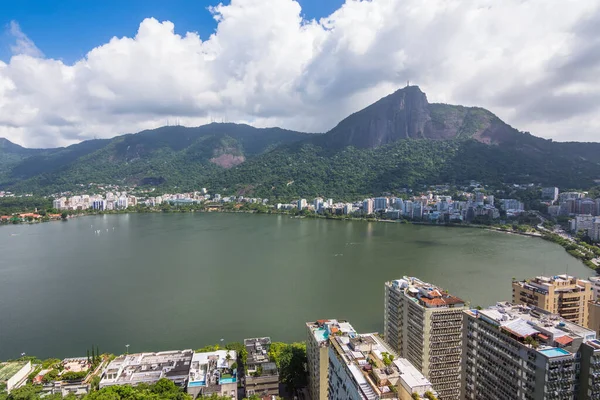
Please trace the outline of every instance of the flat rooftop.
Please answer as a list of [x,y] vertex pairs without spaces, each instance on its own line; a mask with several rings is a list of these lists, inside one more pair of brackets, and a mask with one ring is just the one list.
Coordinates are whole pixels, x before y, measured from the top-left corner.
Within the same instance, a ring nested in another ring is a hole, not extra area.
[[439,308],[462,307],[466,305],[465,301],[458,297],[450,294],[442,288],[427,282],[422,281],[417,278],[404,276],[402,279],[394,280],[385,284],[389,286],[404,292],[404,295],[410,298],[418,304],[426,308]]
[[[408,360],[400,358],[377,334],[370,333],[366,334],[359,334],[352,337],[346,336],[334,336],[330,339],[334,343],[333,348],[347,366],[350,374],[366,399],[374,392],[380,396],[385,395],[391,391],[389,384],[397,387],[402,386],[410,393],[421,390],[421,394],[428,390],[433,391],[431,384]],[[386,366],[384,360],[392,357],[392,362]]]
[[[550,357],[569,355],[578,350],[569,347],[575,341],[582,342],[596,339],[595,331],[565,320],[559,316],[538,308],[521,305],[513,305],[509,303],[497,303],[496,305],[482,310],[473,310],[465,311],[471,316],[496,326],[517,340],[523,342],[527,337],[531,337],[539,342],[540,346],[537,350],[540,354]],[[545,351],[557,347],[559,351]]]
[[14,362],[0,363],[0,382],[5,382],[11,378],[25,366],[29,363],[26,361],[18,361]]
[[577,292],[585,289],[585,285],[590,283],[590,281],[563,274],[564,275],[544,276],[539,276],[527,281],[519,281],[514,283],[526,289],[535,291],[544,294],[548,294],[548,293],[552,287],[556,293],[565,292]]
[[329,337],[333,335],[356,335],[356,332],[352,325],[346,321],[331,319],[323,319],[312,322],[307,322],[306,325],[310,330],[313,336],[318,343],[324,345],[328,342]]
[[265,363],[269,362],[268,352],[270,348],[271,342],[270,337],[263,337],[261,338],[256,338],[244,339],[244,345],[248,354],[247,355],[247,364],[254,364]]
[[101,387],[118,384],[126,384],[135,385],[139,383],[150,383],[158,380],[162,378],[174,378],[186,377],[189,375],[190,367],[194,352],[191,350],[184,350],[182,351],[170,351],[151,353],[143,353],[123,355],[114,359],[104,370],[104,376],[100,383]]
[[[233,371],[230,366],[237,361],[237,353],[232,350],[218,350],[218,351],[198,353],[197,352],[193,355],[189,372],[189,376],[188,387],[216,385],[227,383],[235,383],[237,379],[236,371]],[[223,376],[226,374],[232,375],[224,382]]]

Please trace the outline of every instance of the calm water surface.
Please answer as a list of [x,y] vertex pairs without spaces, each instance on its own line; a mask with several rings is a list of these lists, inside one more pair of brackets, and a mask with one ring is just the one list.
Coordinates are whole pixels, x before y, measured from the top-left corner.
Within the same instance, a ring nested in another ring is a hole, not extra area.
[[348,319],[360,331],[381,331],[383,323],[383,285],[386,280],[412,275],[434,282],[477,305],[488,305],[511,296],[510,279],[567,272],[586,277],[592,272],[557,245],[538,239],[480,230],[378,223],[291,219],[287,216],[204,214],[140,214],[84,217],[65,222],[0,227],[0,359],[16,357],[22,352],[43,357],[83,356],[92,344],[98,344],[101,351],[121,353],[129,343],[131,351],[195,348],[224,341],[239,341],[246,337],[270,335],[274,341],[304,340],[304,321],[326,318]]

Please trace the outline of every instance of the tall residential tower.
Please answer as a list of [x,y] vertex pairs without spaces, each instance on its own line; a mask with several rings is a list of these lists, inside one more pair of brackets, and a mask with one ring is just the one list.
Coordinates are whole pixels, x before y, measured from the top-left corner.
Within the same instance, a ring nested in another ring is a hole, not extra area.
[[401,357],[406,358],[425,376],[429,379],[442,400],[459,399],[462,334],[462,311],[467,308],[463,300],[449,294],[442,289],[413,277],[405,277],[401,279],[385,283],[384,339]]

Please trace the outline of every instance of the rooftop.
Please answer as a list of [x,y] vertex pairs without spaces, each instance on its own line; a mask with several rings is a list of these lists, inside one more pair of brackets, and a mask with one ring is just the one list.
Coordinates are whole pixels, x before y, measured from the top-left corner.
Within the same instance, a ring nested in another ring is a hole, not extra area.
[[406,296],[411,298],[417,303],[423,307],[430,308],[442,308],[461,307],[465,305],[465,301],[455,296],[451,295],[446,291],[439,287],[429,283],[422,281],[417,278],[404,276],[404,278],[385,283],[389,286],[403,291]]
[[188,387],[219,385],[226,383],[233,383],[237,382],[237,371],[230,367],[236,362],[237,354],[234,350],[219,350],[214,352],[194,353],[192,358],[189,375]]
[[[539,345],[538,352],[546,356],[551,357],[575,353],[578,345],[585,341],[593,340],[597,337],[594,331],[563,319],[560,316],[535,307],[529,307],[522,305],[513,305],[509,303],[497,303],[496,305],[482,310],[468,310],[467,314],[498,327],[502,331],[521,343],[529,343],[525,339],[530,337]],[[545,351],[556,348],[560,349],[556,351]]]
[[157,381],[162,378],[171,378],[173,379],[189,375],[191,361],[194,354],[192,350],[185,350],[181,351],[168,351],[152,353],[143,353],[124,355],[115,358],[106,368],[104,372],[104,376],[100,383],[101,387],[118,384],[126,384],[135,385],[139,383],[151,383]]
[[356,335],[356,332],[352,325],[346,321],[331,319],[325,319],[314,322],[307,322],[306,324],[316,341],[322,346],[327,346],[329,337],[333,335]]
[[373,392],[379,396],[387,395],[391,390],[390,385],[397,388],[404,387],[408,393],[418,392],[422,395],[426,391],[433,391],[431,384],[408,360],[399,358],[377,334],[355,334],[351,336],[335,336],[330,339],[333,344],[333,348],[337,353],[339,357],[347,367],[349,372],[364,397],[368,399]]
[[270,337],[265,337],[259,338],[244,339],[244,345],[248,354],[247,357],[247,363],[250,364],[266,363],[269,362],[268,350],[270,349],[271,341]]
[[12,377],[24,367],[29,362],[25,361],[17,361],[15,362],[0,363],[0,382],[4,382],[8,380]]
[[547,294],[552,288],[556,292],[578,292],[585,289],[586,285],[590,283],[590,281],[563,274],[564,275],[557,275],[548,277],[546,276],[538,276],[533,279],[529,280],[516,282],[517,284],[526,289],[541,293],[542,294]]

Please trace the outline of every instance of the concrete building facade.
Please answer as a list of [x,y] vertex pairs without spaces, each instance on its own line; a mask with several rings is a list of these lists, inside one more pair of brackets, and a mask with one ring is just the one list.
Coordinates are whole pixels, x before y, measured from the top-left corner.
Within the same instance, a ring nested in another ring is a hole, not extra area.
[[400,358],[395,353],[377,334],[347,334],[335,334],[329,338],[330,344],[328,348],[329,357],[328,400],[369,400],[390,399],[411,400],[413,393],[419,394],[419,398],[425,398],[426,393],[436,394],[432,385],[408,360]]
[[590,281],[576,278],[565,274],[550,277],[540,276],[524,281],[513,281],[512,303],[517,304],[522,304],[537,307],[559,315],[565,319],[583,326],[588,326],[588,302],[594,299],[593,286]]
[[[581,387],[581,357],[579,351],[583,343],[595,340],[596,333],[541,309],[507,303],[500,303],[483,310],[468,310],[464,311],[461,389],[461,399],[518,400],[575,399]],[[598,398],[594,396],[585,398]]]
[[245,390],[246,398],[255,395],[260,397],[275,396],[279,396],[279,373],[275,362],[269,359],[268,353],[271,345],[271,339],[268,337],[259,338],[245,339],[244,344],[247,354],[245,386]]
[[329,354],[329,337],[334,335],[355,336],[356,332],[348,322],[331,319],[329,320],[321,320],[306,323],[307,333],[307,358],[308,380],[308,386],[311,400],[328,400],[328,376]]
[[463,300],[449,294],[440,288],[411,276],[385,283],[384,336],[386,341],[400,356],[409,360],[430,381],[442,400],[457,399],[459,395],[462,340],[462,311],[468,307]]

